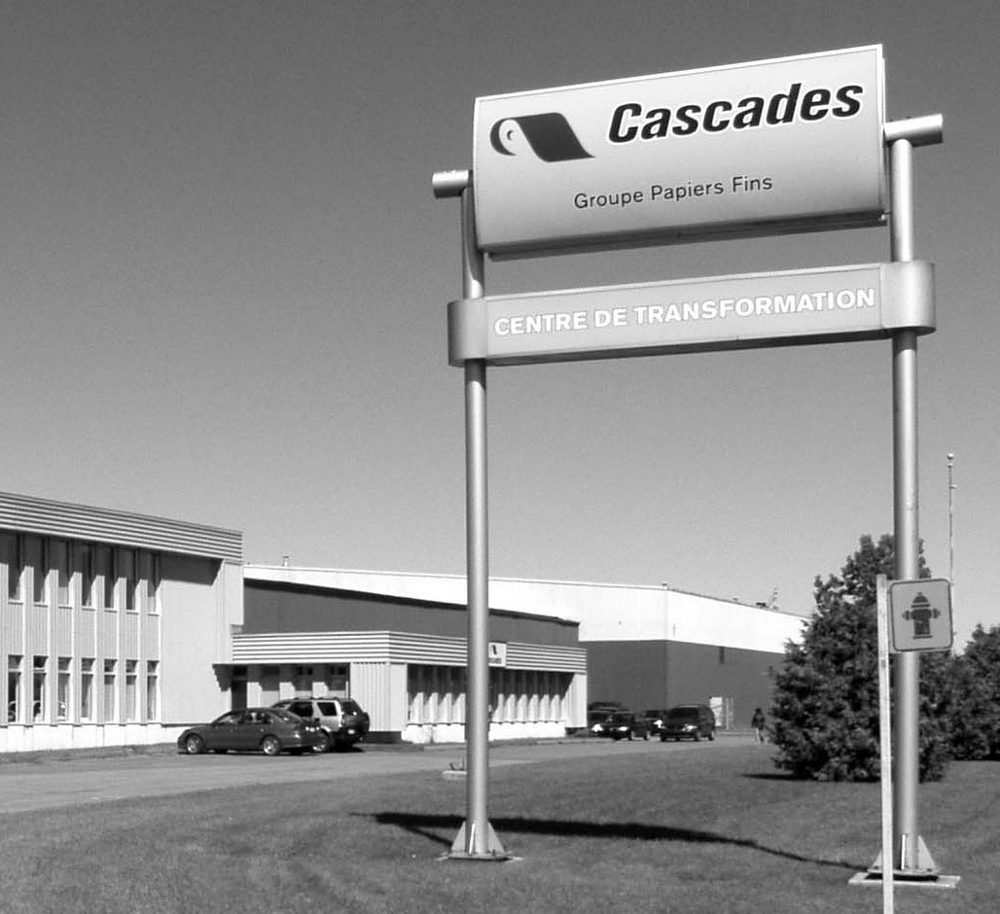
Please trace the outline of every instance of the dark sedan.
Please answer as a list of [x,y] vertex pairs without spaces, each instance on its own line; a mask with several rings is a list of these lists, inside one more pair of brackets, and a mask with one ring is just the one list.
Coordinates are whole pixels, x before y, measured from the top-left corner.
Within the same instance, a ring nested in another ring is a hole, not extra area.
[[616,712],[609,716],[602,725],[601,735],[617,740],[625,739],[632,740],[637,736],[641,736],[645,740],[649,740],[649,725],[645,718],[632,712]]
[[227,712],[210,723],[189,728],[180,735],[177,742],[179,751],[189,754],[198,754],[208,750],[219,753],[230,751],[260,751],[273,757],[284,751],[296,753],[311,749],[325,743],[325,737],[319,725],[282,710],[269,708],[250,708]]

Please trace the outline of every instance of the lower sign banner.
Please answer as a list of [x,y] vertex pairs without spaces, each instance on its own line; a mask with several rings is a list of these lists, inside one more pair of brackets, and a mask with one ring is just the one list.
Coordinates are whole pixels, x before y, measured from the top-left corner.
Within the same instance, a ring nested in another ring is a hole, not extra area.
[[497,365],[592,359],[884,338],[903,328],[931,333],[935,326],[932,264],[920,261],[751,274],[458,300],[449,304],[449,362],[455,366],[474,359]]

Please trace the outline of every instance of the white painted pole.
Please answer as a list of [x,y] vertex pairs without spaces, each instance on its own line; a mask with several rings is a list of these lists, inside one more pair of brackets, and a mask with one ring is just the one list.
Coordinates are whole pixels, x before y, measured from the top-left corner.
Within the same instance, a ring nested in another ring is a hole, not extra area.
[[879,574],[876,580],[877,606],[879,712],[880,730],[880,775],[882,826],[882,880],[883,914],[893,914],[894,906],[893,828],[892,783],[891,708],[888,622],[888,583],[886,575]]

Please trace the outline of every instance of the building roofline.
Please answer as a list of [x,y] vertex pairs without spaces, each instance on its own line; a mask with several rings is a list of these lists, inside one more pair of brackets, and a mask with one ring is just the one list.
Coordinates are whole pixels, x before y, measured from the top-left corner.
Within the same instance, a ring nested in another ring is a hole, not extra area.
[[[750,608],[798,618],[808,618],[808,614],[801,614],[767,605],[763,605],[734,598],[725,598],[713,595],[671,587],[666,583],[658,585],[528,578],[515,578],[490,575],[489,582],[516,584],[614,589],[635,591],[668,592],[743,606]],[[314,566],[296,566],[280,564],[246,563],[244,567],[244,575],[256,580],[275,580],[269,577],[256,577],[257,571],[263,575],[269,572],[299,572],[344,575],[360,575],[419,580],[464,581],[467,575],[434,572],[430,573],[365,569],[350,569]]]
[[243,561],[243,534],[238,531],[161,517],[4,492],[0,492],[0,527],[24,533],[62,537],[239,562]]

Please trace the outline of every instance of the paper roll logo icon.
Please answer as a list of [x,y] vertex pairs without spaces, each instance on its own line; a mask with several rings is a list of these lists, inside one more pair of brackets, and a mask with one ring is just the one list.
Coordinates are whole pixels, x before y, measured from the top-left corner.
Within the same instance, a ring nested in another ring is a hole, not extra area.
[[490,142],[495,151],[506,156],[513,156],[528,148],[541,160],[549,163],[594,158],[583,147],[565,117],[558,113],[541,113],[532,115],[503,118],[494,123],[490,132]]

